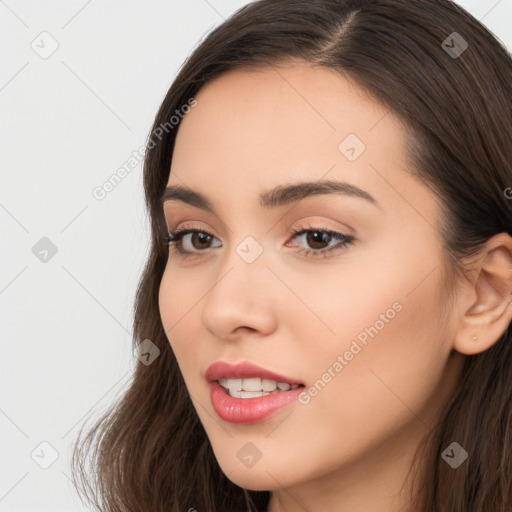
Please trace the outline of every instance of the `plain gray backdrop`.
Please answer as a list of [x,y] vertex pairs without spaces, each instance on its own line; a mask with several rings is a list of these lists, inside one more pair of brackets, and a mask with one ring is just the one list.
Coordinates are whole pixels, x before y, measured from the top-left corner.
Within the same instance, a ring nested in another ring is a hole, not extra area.
[[[180,66],[204,35],[247,2],[232,0],[111,1],[83,0],[45,2],[14,0],[0,0],[0,173],[0,223],[2,239],[0,278],[1,349],[0,368],[0,512],[85,511],[70,482],[69,459],[71,443],[84,420],[96,417],[125,389],[134,366],[131,336],[133,301],[136,287],[148,250],[149,227],[143,203],[141,152],[157,110]],[[512,49],[512,0],[466,0],[459,2]],[[112,190],[103,184],[124,165],[126,175]]]

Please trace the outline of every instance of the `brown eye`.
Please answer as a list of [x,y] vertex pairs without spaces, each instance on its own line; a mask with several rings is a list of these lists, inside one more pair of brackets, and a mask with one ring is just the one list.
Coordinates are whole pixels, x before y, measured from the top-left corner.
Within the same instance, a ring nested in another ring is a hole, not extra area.
[[212,241],[212,236],[206,233],[199,232],[195,231],[197,232],[188,233],[192,235],[190,239],[191,242],[193,247],[198,250],[203,249],[208,247],[208,243]]
[[[203,230],[194,229],[190,229],[177,230],[175,233],[169,230],[168,237],[168,242],[169,248],[175,248],[181,255],[198,254],[209,248],[212,240],[216,238],[213,235]],[[187,235],[191,235],[190,240],[191,248],[184,247]]]
[[306,231],[306,240],[309,246],[314,249],[320,250],[324,248],[324,244],[328,244],[331,239],[332,239],[332,235],[331,235],[324,231]]
[[[304,239],[307,247],[300,250],[299,253],[308,256],[326,256],[332,251],[336,251],[354,243],[356,237],[328,229],[318,228],[311,226],[302,226],[295,230],[294,230],[292,239],[300,238],[305,235]],[[330,246],[329,245],[332,240],[339,242],[337,244]]]

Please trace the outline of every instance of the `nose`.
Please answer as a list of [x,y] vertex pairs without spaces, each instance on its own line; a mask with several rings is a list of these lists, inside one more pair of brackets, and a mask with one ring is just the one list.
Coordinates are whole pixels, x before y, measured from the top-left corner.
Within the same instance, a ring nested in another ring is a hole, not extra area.
[[263,252],[253,261],[244,258],[244,252],[238,252],[233,247],[222,263],[217,269],[209,291],[201,302],[202,306],[201,320],[205,328],[218,338],[227,339],[234,339],[249,332],[256,336],[265,336],[270,334],[276,329],[279,298],[278,294],[282,294],[283,290],[279,288],[277,280],[266,264],[266,259]]

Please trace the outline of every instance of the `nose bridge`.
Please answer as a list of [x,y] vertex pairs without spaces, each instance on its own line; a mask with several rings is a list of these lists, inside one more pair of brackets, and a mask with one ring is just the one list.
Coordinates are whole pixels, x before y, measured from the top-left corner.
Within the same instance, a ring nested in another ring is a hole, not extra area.
[[209,330],[219,336],[224,337],[238,327],[242,326],[262,331],[269,331],[274,323],[275,308],[272,303],[272,287],[268,285],[272,274],[266,266],[267,259],[262,244],[254,236],[248,235],[232,245],[222,256],[223,261],[219,265],[215,283],[204,300],[202,311],[202,321]]
[[266,252],[261,242],[251,235],[247,235],[237,242],[235,240],[222,257],[224,261],[220,265],[218,275],[219,282],[216,287],[220,285],[229,293],[229,288],[234,293],[239,295],[238,299],[249,302],[257,296],[261,299],[269,293],[268,281],[270,272],[266,266],[267,261]]
[[227,228],[229,232],[224,244],[222,259],[223,259],[222,266],[226,271],[232,267],[248,273],[248,277],[255,273],[265,273],[266,269],[263,262],[267,259],[264,244],[268,250],[269,245],[267,241],[271,234],[268,230],[268,226],[262,221],[261,214],[256,208],[251,208],[246,204],[245,206],[239,203],[231,206],[231,211],[247,212],[247,216],[240,215],[235,222],[224,224]]

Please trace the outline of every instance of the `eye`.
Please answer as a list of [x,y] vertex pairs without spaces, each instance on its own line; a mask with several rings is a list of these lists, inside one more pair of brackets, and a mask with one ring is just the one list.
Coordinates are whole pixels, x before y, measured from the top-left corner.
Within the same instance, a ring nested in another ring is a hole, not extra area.
[[[305,242],[313,249],[306,248],[299,251],[299,253],[306,256],[321,257],[325,257],[334,251],[336,252],[354,243],[356,237],[332,230],[328,228],[316,227],[309,225],[307,226],[300,226],[292,231],[293,234],[292,239],[304,237]],[[326,244],[328,247],[318,247]],[[338,243],[330,245],[333,241]]]
[[[291,239],[298,239],[305,236],[304,240],[313,248],[303,248],[297,252],[302,255],[316,257],[324,257],[334,251],[340,250],[355,242],[355,237],[327,228],[310,226],[300,226],[292,231],[292,235]],[[192,255],[199,255],[211,247],[211,241],[217,238],[205,230],[194,227],[189,227],[174,231],[168,230],[168,245],[170,250],[174,250],[182,257],[186,257]],[[185,247],[187,241],[191,244],[193,250]],[[330,245],[333,241],[338,243]],[[328,247],[321,247],[325,245],[326,243]],[[289,247],[288,242],[285,246]]]
[[[196,254],[199,252],[204,252],[204,249],[209,249],[208,245],[211,240],[215,238],[212,234],[202,229],[197,229],[193,227],[179,229],[174,232],[169,229],[167,239],[169,248],[175,250],[184,257],[189,255]],[[185,246],[184,241],[188,235],[192,235],[189,240],[192,244],[192,248],[197,250],[198,252],[183,247]]]

